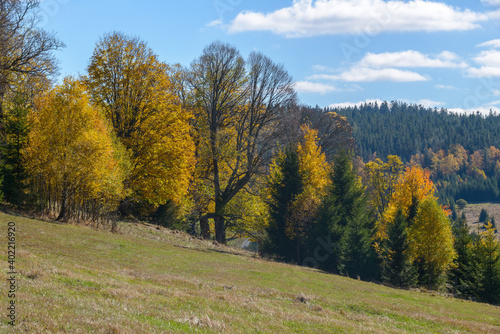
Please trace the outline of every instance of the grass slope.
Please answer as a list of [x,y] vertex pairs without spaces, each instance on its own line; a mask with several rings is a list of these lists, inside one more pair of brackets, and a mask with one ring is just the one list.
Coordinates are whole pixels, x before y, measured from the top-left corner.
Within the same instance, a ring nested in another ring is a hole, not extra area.
[[[477,204],[469,204],[464,208],[462,213],[465,213],[466,219],[470,227],[472,232],[477,232],[477,229],[483,226],[483,224],[479,222],[480,213],[482,209],[486,209],[490,217],[494,217],[495,221],[497,224],[497,229],[500,224],[500,204],[496,203],[481,203]],[[497,238],[500,238],[500,233],[497,233]],[[459,212],[460,215],[462,212]]]
[[[3,235],[7,234],[7,222],[15,221],[17,230],[17,265],[18,274],[17,315],[19,323],[13,332],[20,333],[291,333],[341,333],[345,332],[366,333],[455,333],[459,332],[500,333],[500,307],[454,299],[432,294],[393,289],[379,285],[323,273],[310,269],[262,260],[243,252],[220,247],[166,230],[159,230],[141,225],[122,224],[118,234],[76,226],[42,222],[0,213],[0,220]],[[6,282],[0,294],[0,304],[5,313],[7,303]],[[0,332],[9,333],[6,317],[2,316]],[[8,267],[4,255],[4,267]]]

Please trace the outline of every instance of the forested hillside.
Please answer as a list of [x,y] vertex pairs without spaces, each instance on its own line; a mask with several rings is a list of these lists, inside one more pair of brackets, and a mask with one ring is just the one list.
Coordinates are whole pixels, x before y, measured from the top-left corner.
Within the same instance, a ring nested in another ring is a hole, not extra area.
[[372,161],[378,158],[385,160],[388,155],[397,155],[406,163],[430,170],[432,179],[436,184],[441,202],[446,204],[461,198],[474,203],[500,201],[500,149],[500,116],[493,112],[486,116],[481,114],[459,115],[443,110],[431,109],[399,102],[384,102],[379,105],[375,102],[353,107],[328,109],[327,112],[334,112],[347,118],[353,129],[353,135],[356,141],[358,152],[365,162]]
[[459,115],[451,113],[444,109],[430,109],[422,106],[392,101],[394,102],[370,103],[358,106],[343,108],[331,108],[327,110],[347,117],[353,128],[353,135],[356,140],[359,152],[365,161],[372,159],[374,155],[383,158],[391,154],[398,155],[405,162],[409,162],[413,154],[424,153],[429,149],[436,151],[449,149],[452,145],[459,144],[469,151],[474,151],[492,146],[500,147],[500,115],[493,113],[485,117],[481,114]]

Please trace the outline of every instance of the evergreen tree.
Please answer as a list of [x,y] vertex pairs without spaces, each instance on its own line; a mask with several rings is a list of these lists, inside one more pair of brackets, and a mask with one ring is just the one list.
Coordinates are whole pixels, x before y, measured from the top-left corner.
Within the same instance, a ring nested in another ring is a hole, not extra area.
[[4,144],[2,154],[4,160],[2,166],[2,178],[3,176],[2,190],[5,200],[13,204],[18,205],[23,204],[24,198],[24,190],[25,186],[23,183],[26,178],[26,174],[22,162],[22,149],[26,146],[29,130],[29,126],[27,117],[29,110],[25,99],[20,95],[14,98],[9,108],[6,109],[3,126],[4,132]]
[[287,236],[287,221],[290,214],[289,209],[291,204],[298,195],[302,192],[303,186],[303,181],[299,172],[299,157],[295,148],[288,148],[278,159],[271,174],[268,185],[270,194],[269,208],[270,222],[267,230],[268,238],[263,245],[263,252],[267,254],[273,254],[286,261],[290,261],[294,259],[296,254],[296,247],[294,247],[293,241]]
[[460,297],[467,297],[465,298],[477,297],[475,293],[476,288],[477,266],[476,266],[472,252],[473,237],[470,233],[469,227],[464,216],[459,219],[453,224],[454,246],[457,256],[454,261],[454,265],[449,273],[449,278],[456,294]]
[[320,264],[321,268],[330,271],[336,271],[354,277],[359,276],[364,279],[372,278],[376,276],[375,256],[371,244],[371,231],[374,223],[370,217],[370,213],[366,211],[367,201],[357,177],[352,166],[350,154],[342,153],[335,158],[333,172],[331,176],[331,184],[327,190],[327,194],[318,213],[318,217],[311,243],[317,243],[318,238],[328,237],[331,249],[331,256]]
[[383,276],[384,281],[396,286],[410,287],[415,285],[417,280],[417,274],[415,268],[412,264],[407,255],[408,244],[407,233],[407,228],[408,224],[406,218],[401,209],[399,209],[394,220],[394,223],[389,226],[388,231],[388,238],[385,243],[384,248],[385,256],[383,257],[387,260],[383,263]]
[[479,220],[480,223],[484,223],[488,221],[489,216],[487,210],[483,208],[480,213]]
[[495,304],[500,302],[500,245],[495,236],[494,232],[490,223],[485,224],[486,231],[481,232],[480,240],[476,248],[479,266],[481,273],[478,278],[478,293],[479,299],[486,302]]

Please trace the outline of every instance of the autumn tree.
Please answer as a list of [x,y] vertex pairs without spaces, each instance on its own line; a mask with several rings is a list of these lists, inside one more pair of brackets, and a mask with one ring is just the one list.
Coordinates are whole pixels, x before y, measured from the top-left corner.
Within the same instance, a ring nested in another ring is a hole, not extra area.
[[406,168],[405,173],[401,175],[397,183],[395,191],[381,219],[377,221],[375,238],[377,252],[383,261],[387,261],[388,253],[384,253],[384,246],[388,238],[388,232],[394,223],[398,212],[401,211],[407,222],[407,236],[409,244],[407,255],[411,262],[420,265],[419,279],[426,279],[425,283],[434,288],[451,264],[455,256],[450,222],[447,218],[448,214],[438,205],[434,186],[430,178],[430,173],[416,166]]
[[419,206],[417,215],[413,224],[408,227],[409,250],[410,259],[423,269],[419,276],[420,281],[426,283],[428,287],[434,288],[438,287],[443,283],[446,273],[451,267],[456,254],[454,249],[451,225],[446,213],[438,203],[436,198],[429,196],[423,200]]
[[[319,144],[318,131],[305,126],[300,127],[304,137],[295,147],[291,146],[285,151],[280,153],[279,157],[271,166],[271,173],[269,177],[269,226],[267,230],[270,243],[266,248],[277,254],[281,253],[286,254],[285,260],[293,260],[300,264],[306,253],[307,242],[312,232],[317,211],[325,194],[326,187],[329,182],[328,176],[329,166]],[[287,248],[277,250],[275,245],[284,244]],[[287,242],[281,242],[279,238],[284,238]]]
[[318,131],[310,128],[304,125],[301,128],[304,137],[303,141],[298,143],[297,150],[299,158],[299,174],[302,180],[302,190],[289,205],[289,215],[287,216],[286,231],[287,236],[293,241],[296,249],[296,260],[299,264],[304,257],[306,242],[309,237],[312,230],[317,211],[326,192],[326,188],[329,182],[328,176],[330,168],[319,144]]
[[319,144],[324,152],[326,159],[329,163],[343,150],[354,150],[356,145],[352,133],[352,128],[347,118],[334,112],[326,111],[319,108],[318,107],[314,108],[302,106],[300,109],[300,122],[318,131]]
[[57,220],[66,220],[70,218],[78,218],[97,220],[116,208],[117,203],[123,195],[123,184],[126,163],[121,156],[122,150],[113,138],[111,130],[98,108],[92,105],[89,96],[80,82],[71,78],[65,78],[64,82],[37,100],[35,111],[30,113],[30,131],[28,139],[29,144],[25,151],[25,164],[30,177],[32,195],[36,195],[42,207],[57,212]]
[[0,126],[4,119],[3,104],[4,98],[10,89],[14,88],[13,83],[20,80],[20,77],[39,77],[44,79],[53,74],[57,69],[57,64],[52,52],[60,49],[65,45],[50,33],[36,26],[40,19],[38,9],[40,1],[36,0],[30,0],[24,1],[18,0],[0,1]]
[[403,164],[400,158],[394,155],[389,155],[386,163],[379,159],[365,164],[363,176],[364,184],[366,185],[369,196],[369,204],[374,210],[378,218],[380,218],[386,209],[393,194],[396,189],[396,185],[403,170]]
[[292,79],[281,65],[276,65],[267,57],[259,53],[252,52],[246,63],[237,50],[232,46],[218,42],[214,42],[204,49],[203,54],[192,63],[189,83],[195,97],[198,108],[196,125],[199,136],[199,163],[204,165],[207,171],[204,176],[211,189],[213,209],[205,215],[214,219],[216,239],[219,243],[225,243],[227,205],[238,193],[245,188],[255,175],[263,173],[271,161],[276,144],[280,137],[285,131],[283,124],[287,117],[287,112],[296,99]]
[[191,113],[181,107],[181,103],[175,95],[175,88],[169,77],[171,69],[168,65],[158,60],[158,56],[142,41],[137,38],[131,38],[119,33],[112,33],[102,38],[97,44],[88,67],[88,74],[85,81],[95,104],[102,108],[106,117],[112,125],[114,132],[127,150],[132,167],[131,174],[124,184],[133,192],[126,202],[122,202],[122,208],[127,214],[126,203],[146,207],[146,213],[170,201],[175,205],[181,205],[185,201],[195,162],[193,141],[190,131]]

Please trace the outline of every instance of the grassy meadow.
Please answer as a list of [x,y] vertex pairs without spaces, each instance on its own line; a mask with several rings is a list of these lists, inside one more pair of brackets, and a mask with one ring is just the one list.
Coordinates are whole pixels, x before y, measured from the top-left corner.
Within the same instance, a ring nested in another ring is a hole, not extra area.
[[0,333],[356,333],[500,333],[500,307],[450,298],[436,293],[400,290],[325,273],[311,269],[264,260],[244,251],[214,245],[183,234],[142,224],[120,223],[117,234],[86,227],[39,221],[0,213],[0,220],[4,243],[4,274],[7,270],[7,222],[16,222],[16,264],[17,275],[16,314],[18,323],[14,329],[7,324],[6,309],[8,301],[6,280],[0,300],[4,314],[0,327]]

